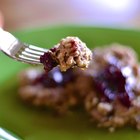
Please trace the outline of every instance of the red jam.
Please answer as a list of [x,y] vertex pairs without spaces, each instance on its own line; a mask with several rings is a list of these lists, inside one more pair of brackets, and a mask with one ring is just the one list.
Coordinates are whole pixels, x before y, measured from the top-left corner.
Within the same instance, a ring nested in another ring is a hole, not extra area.
[[57,67],[55,68],[53,68],[50,72],[42,74],[42,75],[36,78],[33,84],[40,84],[44,86],[44,87],[51,88],[61,87],[64,86],[69,83],[74,81],[75,77],[76,77],[72,69],[70,69],[65,72],[61,72],[59,68]]
[[110,102],[117,99],[125,106],[128,107],[130,107],[131,103],[131,99],[134,95],[133,90],[132,92],[132,87],[131,83],[126,80],[131,76],[131,74],[126,76],[123,74],[122,69],[123,68],[118,68],[117,66],[113,65],[108,65],[105,69],[100,72],[94,77],[93,81],[95,89],[99,94],[101,101],[105,101]]
[[[40,58],[40,62],[44,65],[44,68],[47,73],[52,69],[57,66],[57,63],[53,58],[50,52],[48,52],[44,53]],[[54,51],[53,49],[52,51]]]

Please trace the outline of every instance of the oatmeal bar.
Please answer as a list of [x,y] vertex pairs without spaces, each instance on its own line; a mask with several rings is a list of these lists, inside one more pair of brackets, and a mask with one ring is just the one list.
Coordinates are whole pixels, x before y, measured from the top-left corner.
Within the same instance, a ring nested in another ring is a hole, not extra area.
[[89,89],[90,90],[85,99],[85,107],[87,111],[90,115],[93,121],[97,123],[98,127],[104,127],[109,128],[110,132],[115,130],[115,128],[122,127],[126,125],[132,125],[137,127],[137,129],[140,129],[140,105],[139,101],[140,97],[140,89],[136,87],[139,85],[139,82],[140,75],[139,70],[139,66],[138,62],[137,57],[134,51],[128,47],[117,44],[113,44],[104,48],[98,48],[94,49],[94,59],[86,72],[90,74],[93,79],[92,83],[93,83],[92,89],[93,90]]
[[62,73],[58,67],[56,67],[47,74],[42,71],[40,70],[42,69],[28,69],[23,71],[19,74],[19,78],[20,86],[19,93],[22,100],[29,104],[40,107],[45,107],[50,108],[59,114],[63,114],[67,112],[69,108],[75,106],[79,104],[80,100],[75,93],[76,92],[74,86],[75,81],[78,74],[73,69],[69,69],[67,72],[63,73]]
[[86,44],[81,41],[78,37],[67,37],[63,39],[55,46],[55,47],[51,49],[43,55],[42,55],[40,59],[42,64],[43,62],[46,71],[48,71],[52,69],[54,67],[58,65],[59,65],[61,71],[65,71],[70,68],[76,67],[83,68],[81,69],[87,68],[89,64],[91,59],[92,59],[92,52],[87,48]]

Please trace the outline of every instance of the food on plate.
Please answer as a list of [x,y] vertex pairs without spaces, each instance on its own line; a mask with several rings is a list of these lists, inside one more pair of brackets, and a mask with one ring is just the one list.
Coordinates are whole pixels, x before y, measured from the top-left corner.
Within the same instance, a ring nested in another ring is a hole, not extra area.
[[79,99],[78,99],[73,87],[78,74],[74,69],[70,69],[66,71],[68,72],[61,72],[59,68],[57,67],[56,67],[53,69],[47,74],[39,69],[28,69],[24,71],[21,72],[19,77],[21,86],[19,92],[21,98],[25,101],[36,106],[39,106],[51,108],[56,112],[60,114],[66,113],[66,112],[70,106],[71,107],[77,105]]
[[21,99],[28,103],[36,106],[40,106],[50,108],[59,114],[63,114],[77,106],[82,106],[89,117],[98,127],[103,127],[107,128],[112,132],[117,128],[129,125],[134,126],[138,129],[140,129],[140,80],[139,63],[136,54],[133,49],[129,48],[128,46],[124,46],[119,44],[111,44],[111,45],[100,47],[96,47],[93,51],[92,55],[93,59],[91,61],[88,68],[84,70],[84,71],[78,68],[69,68],[66,72],[62,72],[59,67],[53,68],[50,72],[46,73],[41,69],[27,69],[22,71],[19,76],[20,81],[20,85],[19,92]]
[[130,48],[121,46],[117,44],[113,44],[109,47],[103,48],[98,48],[94,49],[94,59],[91,64],[87,72],[88,73],[93,77],[93,83],[92,90],[87,93],[84,102],[87,113],[91,116],[92,120],[96,122],[99,127],[105,127],[109,128],[110,132],[115,130],[115,128],[122,127],[127,125],[131,125],[137,127],[135,128],[140,129],[140,79],[139,64],[135,52]]
[[40,59],[41,63],[43,63],[44,67],[44,68],[46,71],[46,72],[50,71],[50,70],[58,65],[61,71],[65,71],[71,68],[78,67],[83,69],[88,67],[89,64],[91,59],[92,59],[92,53],[89,48],[87,48],[86,44],[83,42],[77,37],[72,37],[68,36],[70,37],[63,38],[60,42],[47,52],[42,55]]

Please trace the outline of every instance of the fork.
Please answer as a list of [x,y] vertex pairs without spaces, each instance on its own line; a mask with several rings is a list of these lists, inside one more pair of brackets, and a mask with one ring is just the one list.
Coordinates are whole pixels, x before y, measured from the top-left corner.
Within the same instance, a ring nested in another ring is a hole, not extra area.
[[38,47],[33,45],[28,45],[30,44],[23,43],[20,41],[10,33],[6,31],[4,31],[1,27],[0,30],[0,50],[10,57],[18,61],[25,62],[23,63],[36,64],[43,64],[41,63],[40,62],[40,56],[44,54],[44,53],[48,51],[47,49]]
[[22,140],[22,139],[18,137],[20,136],[18,136],[12,132],[4,128],[0,127],[0,140]]

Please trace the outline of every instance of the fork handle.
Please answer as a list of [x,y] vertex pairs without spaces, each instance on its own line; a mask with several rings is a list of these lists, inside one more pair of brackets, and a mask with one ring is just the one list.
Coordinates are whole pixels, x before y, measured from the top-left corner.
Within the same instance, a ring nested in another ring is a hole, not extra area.
[[17,41],[17,37],[16,39],[11,33],[4,31],[1,27],[0,30],[0,49],[3,50],[4,48],[8,48],[10,46],[15,42]]
[[10,33],[6,31],[4,31],[1,27],[0,30],[0,47],[1,51],[2,51],[7,55],[11,57],[15,55],[16,53],[16,52],[21,48],[16,46],[22,46],[22,43],[15,37]]

